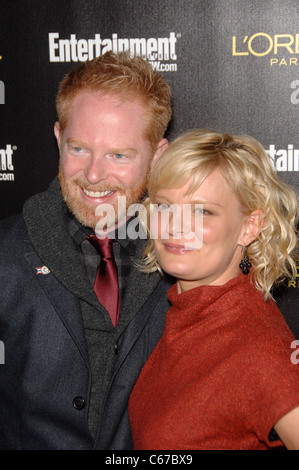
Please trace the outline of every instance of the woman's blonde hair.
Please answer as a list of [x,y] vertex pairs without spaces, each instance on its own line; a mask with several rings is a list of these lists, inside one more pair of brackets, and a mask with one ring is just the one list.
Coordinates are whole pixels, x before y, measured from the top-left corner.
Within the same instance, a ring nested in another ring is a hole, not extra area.
[[[292,278],[296,276],[296,264],[294,260],[297,255],[298,242],[296,230],[298,219],[298,199],[293,189],[278,179],[271,165],[269,156],[258,141],[248,136],[235,136],[205,129],[189,131],[172,142],[155,165],[150,175],[148,187],[148,198],[145,202],[149,218],[149,204],[154,201],[155,194],[161,189],[182,187],[190,180],[189,194],[193,193],[207,176],[214,170],[218,168],[236,195],[240,203],[242,213],[246,216],[259,209],[264,213],[262,228],[256,240],[247,247],[247,253],[252,265],[251,274],[259,290],[263,292],[266,299],[271,298],[271,287],[280,283],[286,278]],[[153,241],[149,240],[148,246],[143,256],[143,270],[149,273],[160,269],[153,247]]]

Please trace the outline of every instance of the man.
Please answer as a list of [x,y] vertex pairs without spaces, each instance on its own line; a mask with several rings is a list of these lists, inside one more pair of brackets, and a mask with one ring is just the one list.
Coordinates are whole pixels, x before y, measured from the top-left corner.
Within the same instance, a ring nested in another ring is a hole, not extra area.
[[[130,235],[127,208],[141,200],[145,192],[148,174],[152,165],[167,145],[164,134],[171,116],[169,88],[164,79],[142,58],[108,52],[104,56],[80,65],[70,72],[61,83],[56,102],[58,119],[54,129],[60,153],[59,175],[45,192],[32,197],[25,203],[22,215],[8,219],[0,224],[0,281],[1,285],[0,338],[5,347],[5,364],[0,366],[0,412],[1,420],[0,449],[131,449],[132,445],[127,408],[130,393],[143,365],[162,334],[166,312],[169,307],[166,292],[171,284],[156,274],[148,276],[135,268],[147,241]],[[108,312],[99,300],[93,288],[101,257],[89,238],[97,231],[108,233],[112,230],[116,238],[113,248],[117,271],[120,300],[118,321],[111,319]],[[113,208],[116,219],[100,209],[108,206]]]

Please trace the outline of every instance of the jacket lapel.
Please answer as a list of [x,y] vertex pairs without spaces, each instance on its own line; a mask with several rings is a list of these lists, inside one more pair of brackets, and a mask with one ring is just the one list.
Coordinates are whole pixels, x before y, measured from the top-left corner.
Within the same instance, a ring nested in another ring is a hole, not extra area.
[[40,258],[44,262],[59,281],[70,291],[81,299],[89,303],[94,307],[104,312],[106,310],[99,305],[97,298],[91,285],[88,280],[85,268],[81,261],[79,250],[69,232],[69,220],[67,216],[67,209],[65,205],[62,201],[58,182],[56,178],[48,190],[33,197],[26,202],[23,213],[30,239],[35,250]]
[[136,265],[137,262],[140,262],[142,253],[147,243],[147,240],[138,239],[136,242],[136,250],[134,258],[132,262],[132,267],[128,279],[126,292],[121,309],[124,314],[122,318],[131,319],[138,312],[154,290],[161,279],[161,275],[158,273],[152,273],[150,274],[142,273]]
[[36,276],[38,281],[56,312],[60,318],[66,329],[73,339],[79,349],[88,366],[88,355],[86,345],[82,318],[79,299],[70,292],[64,288],[62,284],[58,281],[52,273],[47,271],[48,267],[44,265],[31,246],[28,242],[25,243],[24,256],[33,272],[33,276]]

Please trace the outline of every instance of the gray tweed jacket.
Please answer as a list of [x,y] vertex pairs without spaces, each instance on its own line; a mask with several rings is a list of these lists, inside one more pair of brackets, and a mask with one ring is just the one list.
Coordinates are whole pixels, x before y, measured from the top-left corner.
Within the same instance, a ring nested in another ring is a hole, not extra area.
[[[132,444],[127,407],[130,393],[145,362],[162,334],[169,304],[166,293],[172,282],[156,274],[146,275],[132,268],[118,326],[114,329],[104,308],[98,302],[80,259],[78,249],[65,228],[66,208],[61,197],[56,179],[47,191],[32,198],[25,204],[23,214],[0,222],[0,338],[5,348],[5,364],[0,364],[0,414],[1,418],[0,449],[132,449]],[[94,433],[90,432],[89,413],[94,391],[86,336],[98,346],[99,356],[97,368],[102,388],[96,392],[101,395],[93,401],[98,404],[98,424]],[[144,247],[145,240],[137,240],[135,258],[138,259]],[[96,327],[90,325],[89,319],[96,314],[98,319]]]

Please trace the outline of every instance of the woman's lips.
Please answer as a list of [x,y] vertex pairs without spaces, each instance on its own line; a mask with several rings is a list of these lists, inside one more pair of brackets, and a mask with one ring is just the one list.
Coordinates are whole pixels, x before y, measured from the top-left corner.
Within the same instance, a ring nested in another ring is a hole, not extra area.
[[164,246],[167,251],[171,253],[180,255],[183,254],[191,252],[189,251],[194,251],[195,248],[187,245],[188,244],[180,244],[164,243]]

